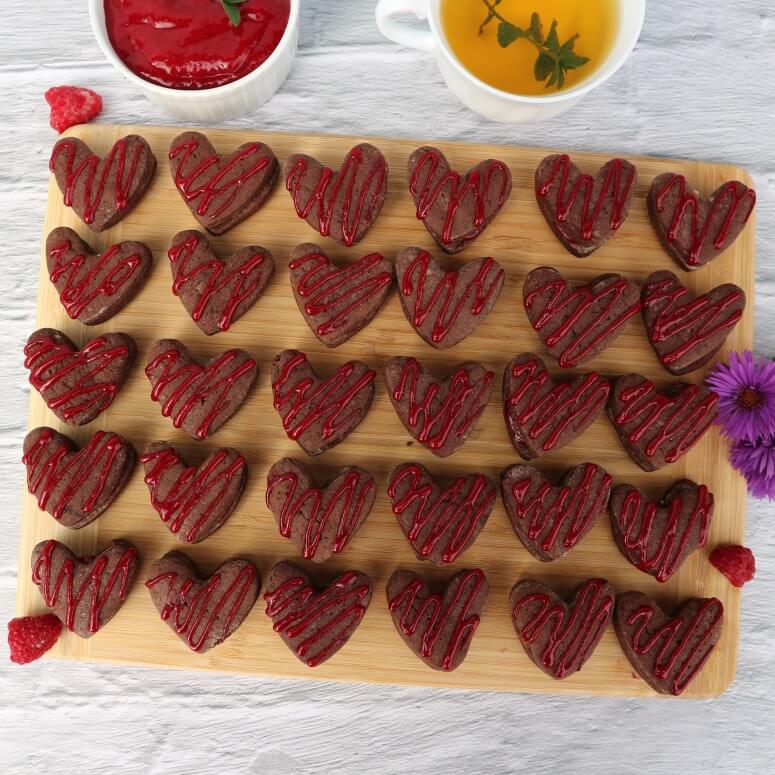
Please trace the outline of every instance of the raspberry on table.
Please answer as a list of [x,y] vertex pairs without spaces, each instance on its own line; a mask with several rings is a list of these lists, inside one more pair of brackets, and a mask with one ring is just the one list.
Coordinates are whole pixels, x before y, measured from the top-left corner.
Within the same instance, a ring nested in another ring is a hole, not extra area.
[[50,124],[57,132],[61,133],[73,125],[89,122],[101,112],[103,105],[101,96],[95,92],[86,88],[71,86],[60,86],[48,89],[45,93],[45,98],[51,107]]
[[751,550],[746,547],[735,545],[716,547],[710,556],[710,562],[715,567],[736,587],[741,587],[753,578],[755,573],[755,559]]
[[18,664],[26,664],[39,658],[55,644],[60,635],[62,628],[62,623],[55,615],[50,613],[45,615],[23,617],[12,619],[8,624],[8,639],[11,661]]

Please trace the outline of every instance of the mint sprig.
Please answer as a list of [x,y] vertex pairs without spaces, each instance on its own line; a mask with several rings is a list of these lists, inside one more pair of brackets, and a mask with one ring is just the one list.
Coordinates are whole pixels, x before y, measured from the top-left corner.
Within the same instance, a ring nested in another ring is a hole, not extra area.
[[226,14],[230,21],[231,25],[237,27],[241,22],[241,12],[239,6],[247,0],[221,0],[221,4]]
[[532,13],[529,28],[522,28],[513,24],[503,17],[497,10],[497,6],[501,4],[502,0],[483,0],[489,14],[479,27],[480,36],[489,23],[498,19],[497,41],[501,47],[505,48],[521,39],[525,39],[536,47],[538,54],[534,67],[534,75],[537,81],[546,83],[546,89],[556,86],[559,91],[565,84],[567,72],[581,67],[588,63],[591,59],[576,54],[574,50],[579,34],[574,35],[561,44],[557,30],[558,24],[554,19],[548,34],[544,36],[543,25],[538,13]]

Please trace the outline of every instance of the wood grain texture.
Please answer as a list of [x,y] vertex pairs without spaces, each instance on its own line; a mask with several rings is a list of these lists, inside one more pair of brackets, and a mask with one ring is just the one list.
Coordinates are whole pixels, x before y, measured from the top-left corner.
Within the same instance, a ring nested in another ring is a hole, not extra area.
[[[205,775],[226,770],[274,775],[438,772],[624,775],[725,772],[754,775],[771,770],[775,744],[771,731],[775,697],[775,673],[772,669],[772,600],[775,595],[775,510],[771,504],[750,499],[746,543],[754,549],[761,571],[743,593],[739,666],[733,686],[718,701],[657,703],[650,699],[530,695],[260,678],[235,674],[197,673],[53,659],[18,668],[0,657],[0,758],[7,773],[102,773]],[[227,123],[226,127],[378,135],[537,145],[721,160],[743,164],[753,175],[759,196],[755,347],[764,354],[775,355],[775,272],[771,247],[775,239],[775,79],[767,78],[775,37],[775,20],[771,0],[649,2],[642,39],[624,69],[568,115],[546,124],[512,127],[485,122],[462,108],[446,89],[432,56],[399,48],[383,40],[374,25],[373,0],[303,0],[299,56],[292,75],[275,98],[258,112]],[[27,5],[2,0],[0,79],[0,208],[3,213],[3,270],[0,274],[0,373],[4,410],[0,419],[0,530],[0,622],[14,615],[23,470],[18,457],[27,424],[29,390],[21,354],[22,343],[35,327],[38,253],[48,183],[47,158],[55,137],[41,93],[54,84],[76,83],[96,89],[106,98],[102,122],[165,124],[170,120],[139,95],[105,62],[89,31],[86,4],[38,0],[33,14]]]
[[[310,464],[313,471],[324,472],[355,463],[368,469],[377,479],[378,497],[373,511],[346,551],[314,572],[324,580],[352,567],[369,574],[377,591],[367,616],[346,647],[331,661],[311,671],[293,658],[274,633],[260,603],[233,637],[206,655],[191,654],[157,617],[146,591],[138,584],[111,625],[87,641],[68,634],[51,653],[55,656],[285,676],[476,689],[639,696],[653,692],[633,675],[611,628],[584,670],[560,683],[545,676],[528,660],[512,633],[508,593],[518,579],[537,578],[565,590],[591,576],[603,575],[621,592],[639,588],[669,605],[689,596],[717,596],[724,602],[726,619],[722,639],[702,673],[683,695],[689,697],[715,696],[726,690],[735,673],[740,595],[708,563],[709,552],[718,544],[743,541],[745,524],[745,485],[724,461],[723,442],[715,428],[682,460],[653,474],[643,473],[626,455],[605,415],[572,443],[538,463],[540,469],[557,474],[587,460],[600,464],[620,483],[634,483],[655,497],[680,478],[706,483],[716,495],[716,511],[707,548],[692,555],[668,584],[660,585],[627,563],[614,544],[606,515],[572,554],[546,565],[532,558],[514,536],[500,501],[480,537],[446,572],[433,571],[415,558],[394,519],[386,496],[387,476],[395,465],[416,459],[439,477],[476,472],[498,478],[502,470],[519,460],[505,433],[501,389],[494,389],[486,412],[462,449],[442,461],[410,439],[391,407],[381,374],[386,361],[396,355],[411,355],[444,372],[469,359],[481,362],[499,375],[517,352],[543,350],[522,309],[522,280],[531,269],[548,263],[578,282],[611,271],[622,271],[641,283],[655,268],[674,268],[649,223],[644,198],[653,177],[670,169],[683,173],[703,192],[714,191],[724,180],[749,178],[735,166],[636,158],[639,179],[630,216],[614,238],[590,258],[579,260],[568,254],[552,234],[537,207],[533,192],[533,173],[546,150],[444,143],[452,168],[467,169],[483,158],[501,158],[514,176],[514,192],[493,225],[450,264],[480,255],[494,256],[507,275],[498,305],[478,329],[458,346],[441,353],[422,341],[408,325],[395,292],[366,329],[334,351],[322,346],[302,318],[291,293],[287,265],[290,250],[311,237],[310,228],[294,214],[289,194],[280,183],[258,213],[210,244],[225,255],[247,244],[261,244],[273,253],[278,270],[261,300],[227,332],[207,338],[173,295],[166,251],[176,231],[192,227],[193,218],[174,188],[165,159],[175,128],[91,126],[71,130],[103,157],[119,136],[137,132],[147,139],[161,165],[155,180],[140,204],[118,226],[90,240],[96,250],[125,239],[141,240],[152,249],[156,261],[145,287],[125,309],[94,332],[121,331],[130,334],[138,344],[138,364],[112,406],[89,425],[68,433],[81,443],[98,428],[122,433],[140,450],[155,438],[171,441],[197,464],[217,446],[233,446],[246,456],[251,471],[243,499],[226,525],[207,541],[185,550],[208,573],[233,553],[253,559],[265,577],[277,560],[296,557],[292,545],[281,537],[265,504],[266,472],[280,457],[304,454],[286,436],[271,403],[270,362],[284,348],[302,349],[324,374],[355,357],[378,370],[377,395],[365,420],[347,440]],[[384,588],[395,567],[409,568],[437,579],[463,567],[482,567],[491,583],[488,605],[465,663],[449,675],[431,671],[402,645],[388,616]],[[247,350],[259,360],[259,381],[238,414],[204,443],[196,444],[159,414],[142,369],[151,343],[162,337],[180,339],[201,359],[235,346]],[[111,538],[131,540],[141,550],[140,582],[147,577],[150,564],[176,544],[151,507],[140,471],[136,471],[122,495],[96,523],[75,533],[60,527],[26,495],[22,523],[18,604],[20,613],[42,610],[41,599],[26,570],[33,545],[46,538],[56,537],[81,554],[93,554]],[[319,240],[328,254],[345,261],[375,251],[391,256],[412,244],[439,252],[415,212],[406,181],[406,159],[423,141],[382,140],[375,140],[387,158],[390,174],[384,211],[362,242],[349,252],[326,239]],[[218,152],[227,153],[253,138],[268,143],[281,160],[303,151],[335,167],[359,138],[207,130]],[[673,382],[657,361],[637,317],[605,352],[585,366],[609,375],[636,370],[664,387]],[[683,279],[695,294],[729,280],[753,295],[755,223],[753,218],[742,236],[722,258]],[[40,277],[37,326],[59,328],[77,341],[88,332],[68,319],[47,276],[44,258]],[[52,180],[44,230],[65,224],[89,237]],[[36,392],[31,398],[30,425],[63,428]],[[752,314],[750,307],[725,346],[737,350],[752,345]],[[593,172],[607,160],[604,154],[573,153],[578,166]],[[705,373],[698,370],[689,379],[699,382]]]

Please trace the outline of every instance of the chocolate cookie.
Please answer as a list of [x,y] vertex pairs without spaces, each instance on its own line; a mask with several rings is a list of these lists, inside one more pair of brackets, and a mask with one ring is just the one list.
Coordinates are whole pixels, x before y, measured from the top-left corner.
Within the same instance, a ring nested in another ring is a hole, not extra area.
[[89,228],[96,232],[101,232],[113,226],[125,217],[142,197],[152,180],[156,169],[156,160],[147,142],[139,135],[128,135],[116,141],[107,156],[103,159],[98,156],[80,139],[73,137],[61,138],[52,149],[49,166],[64,197],[65,206],[71,207]]
[[377,313],[389,294],[393,284],[393,268],[391,262],[378,253],[368,254],[353,263],[336,267],[317,245],[307,243],[296,247],[291,253],[289,263],[289,277],[296,302],[308,325],[322,343],[329,347],[335,347],[345,342],[367,325]]
[[481,258],[469,261],[457,270],[447,272],[425,251],[418,248],[406,248],[396,256],[396,269],[401,305],[408,320],[418,334],[429,344],[439,349],[447,349],[459,343],[472,333],[494,308],[503,286],[505,275],[503,268],[491,258]]
[[287,190],[291,193],[297,215],[323,236],[327,236],[349,247],[361,240],[381,211],[387,191],[388,166],[385,158],[377,148],[367,143],[362,143],[349,151],[341,168],[337,171],[323,165],[312,157],[302,154],[291,155],[283,165],[283,174]]
[[251,561],[235,558],[227,559],[210,577],[201,577],[193,562],[182,552],[172,551],[155,561],[145,585],[162,619],[179,638],[194,652],[203,653],[220,644],[236,631],[253,608],[258,596],[261,583],[258,571]]
[[687,271],[692,271],[700,268],[720,255],[737,239],[752,214],[756,204],[756,192],[739,181],[730,181],[723,184],[707,200],[691,189],[683,175],[672,173],[665,173],[654,179],[648,195],[648,210],[655,229],[666,251]]
[[541,359],[532,353],[524,353],[514,358],[504,371],[503,393],[505,422],[513,445],[522,458],[529,460],[543,456],[570,443],[588,428],[606,405],[610,392],[610,384],[606,378],[595,372],[580,375],[571,381],[557,382],[553,380]]
[[353,466],[342,468],[321,487],[317,486],[302,462],[291,458],[284,458],[272,466],[267,477],[266,504],[274,515],[281,535],[294,543],[304,559],[322,563],[336,553],[342,552],[370,513],[376,496],[376,486],[372,475],[361,468]]
[[479,569],[461,571],[451,578],[442,593],[434,594],[424,580],[411,571],[398,570],[392,574],[387,585],[388,604],[395,627],[410,649],[425,663],[436,670],[451,671],[458,667],[465,658],[485,607],[488,591],[488,584],[485,574]]
[[649,276],[642,292],[643,315],[649,339],[661,363],[672,374],[681,375],[691,372],[711,360],[742,317],[746,302],[745,291],[733,284],[720,285],[705,294],[694,297],[671,271],[658,271]]
[[79,350],[73,342],[61,332],[54,329],[41,329],[30,335],[24,350],[26,368],[30,370],[29,383],[39,392],[49,408],[64,422],[76,426],[88,423],[109,407],[128,376],[134,361],[136,350],[133,339],[125,334],[106,334],[92,340]]
[[196,131],[186,131],[176,137],[170,145],[169,154],[170,171],[176,187],[196,220],[212,234],[220,235],[247,218],[260,208],[270,193],[279,173],[279,162],[269,146],[259,142],[245,143],[228,156],[218,155],[206,136]]
[[79,449],[70,438],[47,427],[39,427],[29,432],[24,440],[22,462],[26,465],[28,490],[37,500],[39,507],[49,513],[64,527],[78,529],[90,524],[102,514],[119,494],[131,472],[136,460],[134,449],[128,441],[118,434],[100,431],[94,434],[87,445]]
[[571,286],[555,268],[541,267],[530,272],[525,280],[523,290],[524,306],[531,324],[548,350],[563,368],[575,367],[593,358],[607,348],[620,333],[628,320],[640,312],[641,304],[638,286],[621,275],[609,274],[599,276],[587,284]]
[[46,606],[53,611],[68,629],[83,638],[89,638],[110,621],[122,606],[133,584],[138,562],[138,553],[134,546],[127,541],[113,540],[95,556],[78,557],[65,545],[55,540],[48,540],[35,545],[31,557],[32,580],[39,589]]
[[87,325],[96,325],[113,317],[132,300],[141,287],[152,267],[153,259],[151,252],[142,242],[123,241],[98,254],[71,229],[59,226],[49,233],[46,244],[46,259],[49,276],[59,295],[60,301],[69,317]]
[[294,563],[286,561],[275,565],[270,573],[264,598],[267,602],[266,614],[272,619],[274,629],[297,658],[309,667],[314,668],[331,658],[350,638],[359,625],[370,603],[372,592],[371,580],[365,574],[355,571],[345,572],[323,588],[315,587],[303,569]]
[[502,474],[502,494],[505,508],[515,532],[527,550],[542,562],[553,561],[565,555],[583,539],[606,509],[613,479],[602,467],[588,462],[566,471],[560,478],[556,486],[552,485],[539,470],[527,465],[514,465]]
[[228,330],[232,324],[246,313],[263,293],[274,273],[274,261],[270,252],[259,246],[250,246],[242,248],[227,258],[219,259],[212,250],[205,235],[197,231],[183,231],[176,235],[168,252],[173,278],[172,292],[179,298],[194,321],[204,333],[209,335]]
[[613,534],[620,551],[635,567],[653,576],[658,582],[665,582],[678,570],[689,554],[706,545],[714,508],[714,497],[705,485],[698,485],[688,480],[680,480],[672,485],[658,502],[652,501],[643,492],[631,485],[621,485],[614,488],[608,502]]
[[581,669],[594,652],[608,625],[614,611],[615,591],[612,585],[603,579],[590,579],[579,586],[573,594],[564,599],[557,595],[552,589],[537,581],[527,580],[517,583],[511,591],[510,600],[512,623],[522,646],[529,657],[544,673],[557,680],[565,679]]
[[494,374],[475,362],[460,364],[451,375],[443,379],[437,379],[413,357],[394,357],[385,366],[385,377],[389,395],[398,416],[411,435],[424,446],[439,457],[447,457],[461,447],[478,422],[489,400]]
[[195,439],[201,440],[214,433],[238,411],[256,380],[258,372],[257,362],[246,351],[235,349],[229,350],[201,365],[196,361],[190,351],[178,340],[162,339],[151,345],[145,372],[152,386],[151,399],[162,404],[162,416],[171,417],[175,428],[182,428]]
[[144,480],[149,489],[152,505],[172,534],[185,543],[197,543],[204,540],[223,525],[234,510],[242,495],[246,483],[248,470],[245,458],[234,449],[226,448],[214,450],[199,467],[187,466],[179,452],[171,445],[161,440],[147,444],[140,460],[144,467]]
[[401,528],[419,559],[428,560],[440,566],[454,561],[472,545],[488,520],[496,499],[496,486],[492,480],[480,473],[457,477],[446,487],[440,486],[425,467],[417,463],[407,463],[398,466],[391,472],[387,491],[392,503],[392,508]]
[[704,387],[686,383],[674,383],[666,392],[660,392],[650,380],[638,374],[630,374],[619,378],[614,383],[608,409],[609,416],[625,449],[633,460],[645,471],[654,471],[676,461],[692,448],[702,437],[713,422],[717,410],[718,396]]
[[628,216],[637,182],[637,171],[634,165],[623,159],[614,159],[606,163],[594,176],[582,173],[567,155],[551,155],[542,160],[535,173],[535,191],[538,204],[550,228],[570,253],[578,257],[586,257],[594,252],[613,236]]
[[452,254],[460,251],[479,236],[498,214],[511,192],[512,178],[508,166],[503,162],[491,159],[481,162],[463,175],[451,169],[445,156],[439,149],[426,146],[416,149],[409,158],[407,171],[410,191],[417,207],[417,218],[422,220],[429,232],[445,252]]
[[376,373],[360,361],[351,361],[341,366],[330,376],[324,379],[317,376],[304,353],[294,350],[285,350],[275,357],[272,366],[272,385],[275,407],[282,419],[283,426],[289,438],[296,442],[311,456],[318,455],[344,440],[365,418],[374,397]]
[[715,598],[692,598],[687,600],[672,614],[666,615],[655,601],[640,592],[629,592],[618,597],[613,619],[616,632],[625,655],[638,673],[655,691],[664,694],[680,695],[702,669],[721,634],[724,611],[721,601]]

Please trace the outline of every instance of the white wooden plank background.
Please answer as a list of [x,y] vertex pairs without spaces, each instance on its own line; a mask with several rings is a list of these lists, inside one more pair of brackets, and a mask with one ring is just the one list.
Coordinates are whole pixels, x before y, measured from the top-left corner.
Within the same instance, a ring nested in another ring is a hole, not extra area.
[[[0,647],[0,767],[4,773],[205,773],[237,771],[269,775],[308,773],[510,772],[615,775],[654,772],[754,774],[770,771],[775,757],[775,697],[773,600],[775,596],[775,505],[750,502],[748,544],[755,549],[760,571],[745,593],[739,669],[735,684],[723,698],[712,702],[636,701],[452,692],[266,680],[42,661],[26,668],[13,667]],[[231,125],[273,129],[502,142],[692,157],[740,163],[752,171],[760,195],[756,310],[758,350],[775,356],[775,82],[771,67],[775,43],[775,7],[770,0],[728,0],[724,2],[651,0],[642,41],[625,68],[570,115],[541,126],[511,127],[487,123],[460,107],[445,88],[431,58],[384,43],[373,22],[373,0],[303,0],[300,56],[290,79],[271,104]],[[94,87],[106,98],[102,121],[118,123],[171,123],[126,85],[102,59],[89,30],[85,2],[0,0],[0,211],[2,215],[0,287],[0,369],[4,411],[0,412],[0,623],[13,616],[22,467],[19,462],[29,392],[20,349],[32,326],[49,150],[55,139],[41,95],[48,86],[73,83]]]

